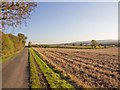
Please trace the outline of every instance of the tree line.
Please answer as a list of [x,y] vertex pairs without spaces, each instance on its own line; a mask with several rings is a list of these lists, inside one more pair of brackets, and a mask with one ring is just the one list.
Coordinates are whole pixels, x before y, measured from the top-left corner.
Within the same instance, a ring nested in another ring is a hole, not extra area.
[[84,49],[88,48],[86,49],[90,48],[89,49],[95,48],[93,49],[97,48],[101,48],[114,47],[120,47],[120,43],[119,42],[117,43],[112,43],[112,42],[107,44],[103,44],[98,42],[99,41],[93,40],[91,40],[91,43],[86,43],[88,44],[84,43],[78,43],[80,44],[76,43],[72,43],[58,44],[49,45],[51,44],[47,45],[43,44],[32,44],[32,42],[28,42],[28,47],[35,47],[48,48],[77,48],[75,49],[80,48],[86,48]]
[[25,45],[26,41],[27,38],[24,34],[20,33],[16,36],[11,34],[6,34],[2,32],[1,31],[0,33],[2,33],[2,54],[3,56],[7,56],[13,54],[18,51],[22,49]]

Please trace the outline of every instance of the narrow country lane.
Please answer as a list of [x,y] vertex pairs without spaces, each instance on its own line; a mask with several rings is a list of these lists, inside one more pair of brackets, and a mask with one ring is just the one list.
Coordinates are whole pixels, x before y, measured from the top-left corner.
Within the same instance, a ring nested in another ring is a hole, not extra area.
[[2,65],[2,88],[28,88],[29,79],[29,75],[28,62],[28,49],[26,48],[17,55],[13,58],[9,60],[5,63]]

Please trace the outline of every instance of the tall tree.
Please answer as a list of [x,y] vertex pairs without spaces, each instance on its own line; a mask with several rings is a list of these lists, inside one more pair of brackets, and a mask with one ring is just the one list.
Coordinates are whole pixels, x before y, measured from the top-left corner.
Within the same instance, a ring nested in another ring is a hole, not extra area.
[[23,44],[24,45],[25,45],[27,37],[23,34],[21,33],[18,34],[19,42],[20,40]]
[[28,43],[29,48],[32,44],[31,42],[28,42]]
[[26,23],[26,19],[29,18],[33,10],[37,5],[37,3],[33,2],[23,2],[26,0],[22,0],[22,3],[21,0],[18,0],[18,2],[14,2],[17,0],[13,1],[15,0],[12,0],[12,2],[1,2],[0,5],[1,3],[0,7],[1,5],[0,20],[2,20],[2,29],[6,29],[6,27],[10,26],[15,27],[20,26],[23,22]]
[[97,48],[95,47],[99,45],[97,41],[95,40],[91,40],[91,45],[93,48]]

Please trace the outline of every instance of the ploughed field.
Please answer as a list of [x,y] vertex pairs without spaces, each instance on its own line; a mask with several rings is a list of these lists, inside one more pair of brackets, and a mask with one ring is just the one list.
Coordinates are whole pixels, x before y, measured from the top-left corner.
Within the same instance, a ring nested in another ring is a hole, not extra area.
[[120,86],[119,83],[120,83],[119,80],[120,80],[119,69],[118,65],[120,65],[120,64],[118,61],[118,48],[99,49],[68,49],[50,48],[33,48],[38,52],[39,52],[41,59],[52,65],[58,70],[65,75],[67,75],[69,76],[72,81],[73,79],[72,85],[74,85],[76,87],[81,87],[85,88],[94,87],[118,87]]

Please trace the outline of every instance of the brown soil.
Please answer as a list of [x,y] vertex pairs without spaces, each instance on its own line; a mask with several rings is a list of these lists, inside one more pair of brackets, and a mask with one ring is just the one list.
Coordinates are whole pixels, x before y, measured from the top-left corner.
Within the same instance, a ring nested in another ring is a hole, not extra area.
[[[39,52],[49,63],[53,65],[58,69],[60,69],[65,73],[71,76],[71,79],[75,81],[79,86],[88,87],[109,87],[107,88],[114,87],[118,87],[120,82],[118,81],[120,80],[118,66],[120,63],[119,64],[118,59],[117,48],[101,49],[94,49],[89,50],[83,49],[64,49],[46,48],[35,48],[35,50]],[[112,53],[109,51],[112,50]]]

